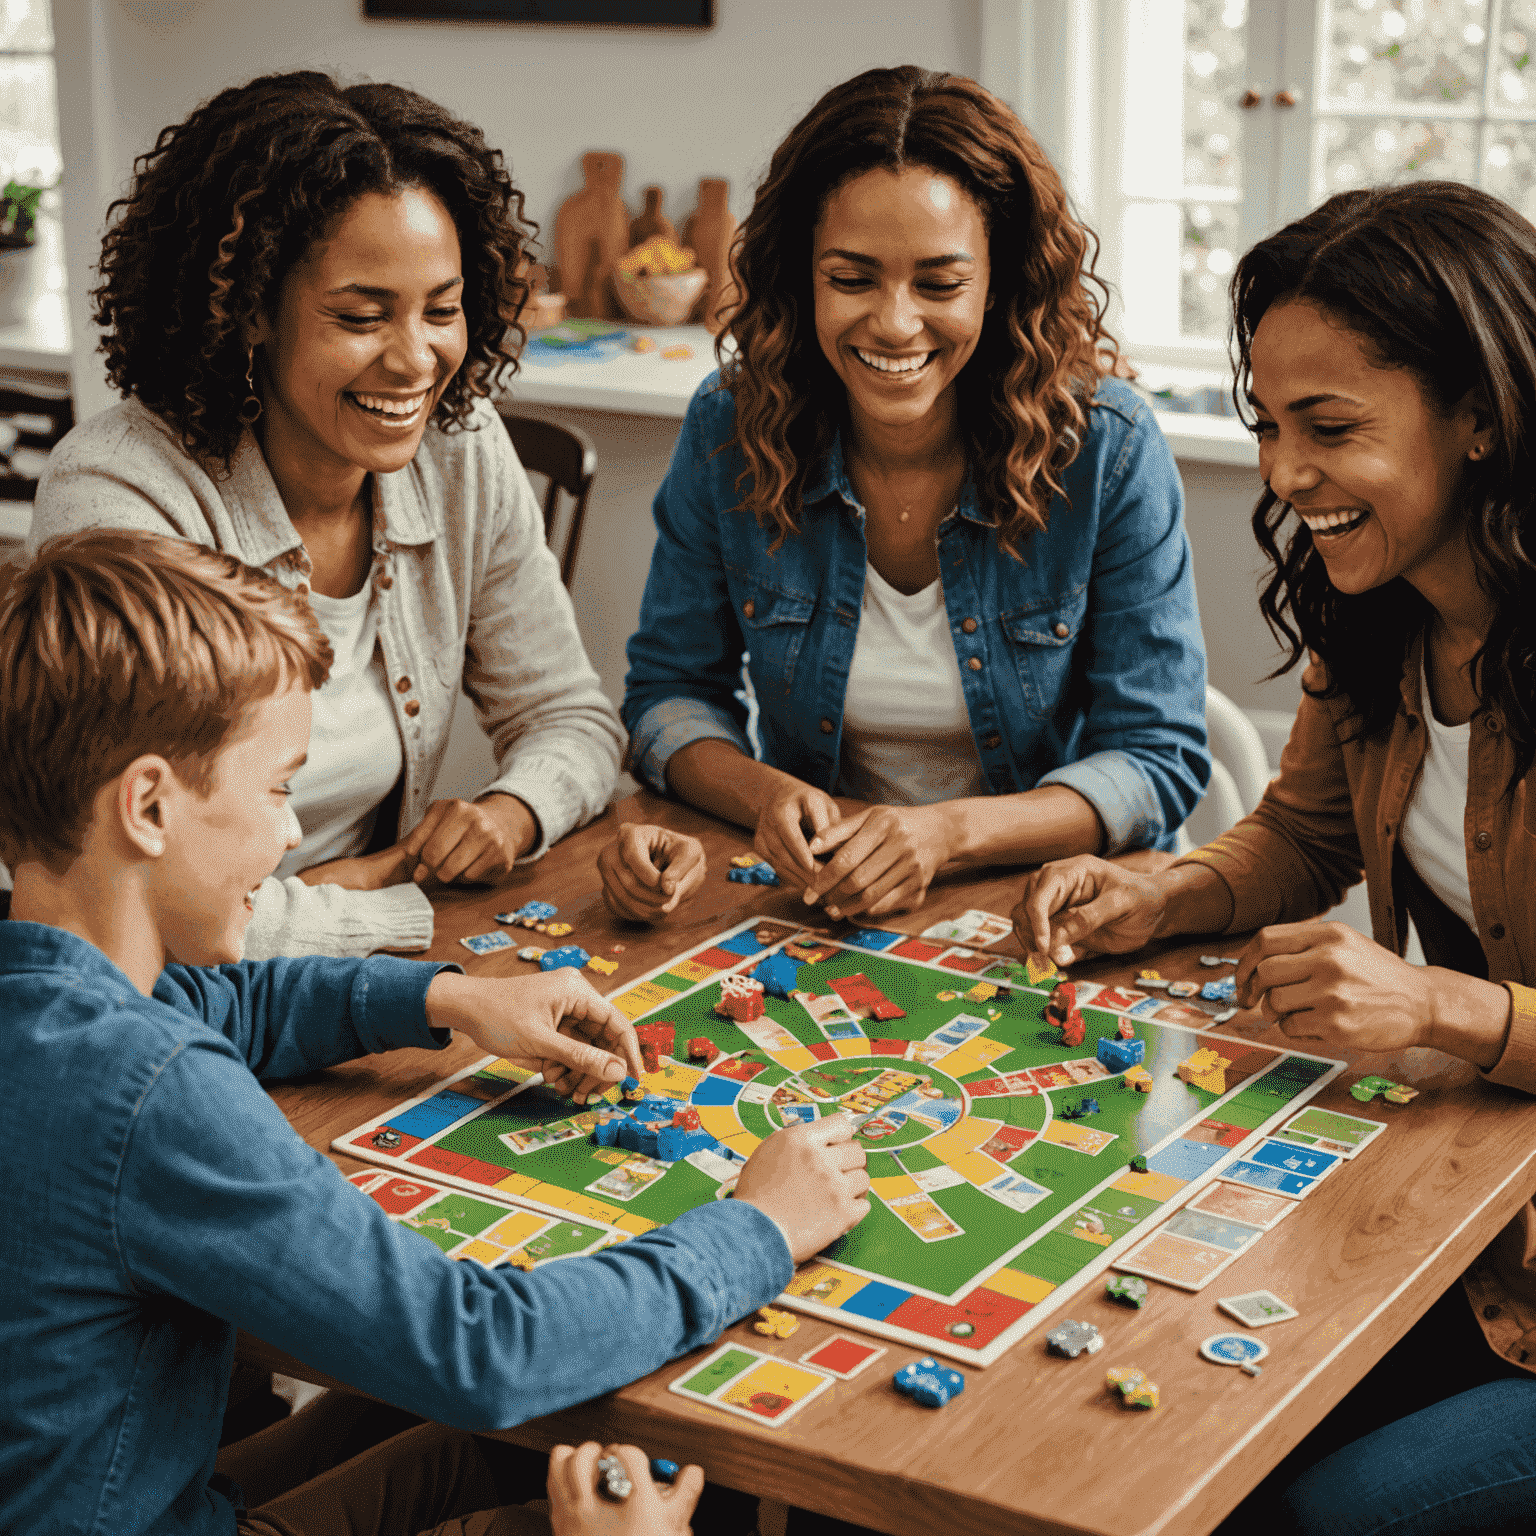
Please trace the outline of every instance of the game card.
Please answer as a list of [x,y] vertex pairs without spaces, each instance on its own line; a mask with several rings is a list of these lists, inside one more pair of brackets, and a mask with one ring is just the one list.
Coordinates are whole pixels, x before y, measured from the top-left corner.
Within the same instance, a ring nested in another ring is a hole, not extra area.
[[636,1153],[585,1187],[588,1191],[605,1198],[628,1202],[669,1171],[669,1164]]
[[1018,1211],[1023,1212],[1028,1210],[1051,1193],[1048,1189],[1012,1171],[1006,1172],[979,1186],[982,1192]]
[[517,941],[506,932],[498,931],[466,937],[459,940],[461,945],[477,955],[484,955],[507,949],[516,947]]
[[955,919],[944,920],[923,931],[921,938],[927,940],[947,940],[954,944],[984,948],[1012,934],[1012,923],[1006,918],[977,909],[971,909]]
[[801,1355],[801,1362],[845,1380],[853,1379],[876,1360],[887,1353],[886,1349],[837,1333],[821,1344]]
[[802,1043],[788,1029],[765,1014],[759,1019],[747,1022],[736,1022],[736,1027],[758,1048],[769,1051],[780,1051],[794,1049]]
[[[1094,1006],[1103,1009],[1110,1009],[1125,1012],[1148,998],[1148,993],[1130,988],[1105,987],[1099,991],[1094,1000]],[[1079,1007],[1083,1004],[1079,995]]]
[[1249,1156],[1249,1160],[1262,1165],[1281,1169],[1312,1179],[1320,1179],[1337,1167],[1342,1160],[1339,1155],[1316,1148],[1307,1148],[1266,1138]]
[[1246,1186],[1232,1184],[1217,1180],[1184,1208],[1189,1211],[1197,1211],[1238,1221],[1267,1230],[1272,1228],[1295,1208],[1295,1202],[1282,1196]]
[[538,1151],[587,1135],[590,1127],[584,1128],[572,1120],[560,1120],[510,1133],[502,1133],[496,1138],[518,1156]]
[[920,1192],[898,1197],[885,1203],[889,1210],[925,1243],[937,1242],[964,1235],[964,1230],[949,1217],[926,1193]]
[[1320,1181],[1278,1168],[1245,1160],[1239,1160],[1224,1167],[1221,1176],[1229,1181],[1299,1199],[1304,1197]]
[[1160,1229],[1115,1263],[1115,1268],[1191,1291],[1198,1291],[1237,1258],[1237,1253],[1221,1246],[1188,1240]]
[[716,1350],[700,1364],[690,1365],[682,1376],[670,1383],[668,1390],[687,1399],[763,1423],[778,1425],[785,1422],[834,1383],[832,1375],[734,1344]]
[[945,1164],[940,1164],[936,1166],[915,1171],[908,1170],[909,1175],[922,1191],[930,1193],[968,1183],[964,1175],[957,1170]]
[[1240,1252],[1264,1234],[1264,1228],[1204,1212],[1192,1211],[1186,1207],[1173,1215],[1160,1230],[1168,1234],[1223,1248],[1234,1253]]
[[1333,1153],[1347,1160],[1352,1159],[1386,1129],[1385,1123],[1315,1107],[1308,1107],[1295,1116],[1283,1129],[1275,1133],[1275,1139],[1316,1148],[1321,1151]]
[[1291,1319],[1300,1315],[1296,1310],[1269,1291],[1261,1290],[1234,1297],[1218,1299],[1218,1307],[1251,1328],[1259,1328],[1268,1324]]

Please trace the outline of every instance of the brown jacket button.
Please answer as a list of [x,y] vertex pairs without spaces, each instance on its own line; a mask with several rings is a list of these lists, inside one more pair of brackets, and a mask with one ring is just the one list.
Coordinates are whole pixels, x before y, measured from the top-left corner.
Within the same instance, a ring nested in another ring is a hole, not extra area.
[[755,601],[749,598],[743,605],[743,613],[744,617],[750,620],[755,616]]
[[1496,923],[1490,926],[1489,932],[1491,937],[1496,940],[1502,940],[1505,935],[1505,926],[1501,923]]
[[408,676],[402,676],[397,679],[396,687],[398,692],[405,693],[409,691],[411,687],[411,681]]
[[983,664],[980,658],[974,656],[969,659],[967,664],[970,670],[975,671],[981,671]]
[[833,723],[828,719],[824,718],[819,721],[820,731],[824,734],[831,734],[834,729]]
[[976,619],[972,617],[967,617],[962,622],[961,628],[967,634],[972,634],[977,630],[978,626]]
[[1486,850],[1491,846],[1492,840],[1491,834],[1486,831],[1482,831],[1477,833],[1474,839],[1475,846],[1480,850]]
[[1055,626],[1053,631],[1056,637],[1063,639],[1068,638],[1071,632],[1069,626],[1064,622],[1058,622]]
[[411,699],[404,705],[404,710],[407,715],[413,717],[419,713],[421,707],[419,699]]
[[387,574],[379,576],[377,585],[381,588],[386,589],[392,588],[393,583],[392,577]]

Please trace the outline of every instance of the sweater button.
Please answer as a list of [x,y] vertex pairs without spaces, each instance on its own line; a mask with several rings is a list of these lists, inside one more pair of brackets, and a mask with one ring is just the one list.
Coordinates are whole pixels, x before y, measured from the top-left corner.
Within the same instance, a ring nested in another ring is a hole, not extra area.
[[1053,632],[1057,638],[1064,639],[1069,637],[1071,632],[1069,626],[1064,622],[1058,622],[1054,627]]
[[962,621],[961,628],[967,634],[971,634],[975,633],[978,627],[976,619],[972,617],[967,617]]
[[416,699],[411,699],[405,703],[404,710],[407,716],[414,717],[419,713],[421,706],[420,701]]
[[995,750],[1001,745],[1001,738],[1000,733],[994,731],[988,734],[984,739],[984,746],[989,750]]
[[1493,733],[1497,733],[1503,728],[1500,719],[1494,715],[1490,715],[1486,717],[1486,728]]
[[968,661],[967,665],[972,672],[982,670],[983,663],[980,658],[972,656]]
[[1496,923],[1490,926],[1489,932],[1491,937],[1496,940],[1502,940],[1505,936],[1505,926],[1501,923]]
[[1475,835],[1474,841],[1476,848],[1480,850],[1487,850],[1491,845],[1492,841],[1491,834],[1486,831],[1481,831]]
[[396,686],[398,692],[405,693],[409,691],[411,687],[411,681],[408,676],[402,676],[397,679]]
[[751,620],[755,615],[755,601],[749,598],[743,605],[742,613],[746,619]]
[[827,735],[832,734],[834,727],[830,719],[824,718],[819,721],[819,728],[822,734]]

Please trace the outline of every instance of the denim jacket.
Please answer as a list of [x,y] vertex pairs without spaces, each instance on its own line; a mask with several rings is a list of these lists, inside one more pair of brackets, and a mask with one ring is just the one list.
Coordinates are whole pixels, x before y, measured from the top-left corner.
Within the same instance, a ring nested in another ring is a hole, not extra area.
[[[1104,380],[1091,407],[1086,439],[1051,507],[1047,530],[1030,535],[1018,561],[999,550],[994,522],[968,477],[956,508],[937,529],[943,593],[979,761],[992,792],[1003,795],[1048,783],[1067,784],[1092,804],[1106,828],[1108,854],[1142,846],[1172,847],[1174,833],[1200,799],[1210,776],[1205,724],[1205,659],[1177,470],[1149,409],[1123,383]],[[799,531],[770,554],[772,532],[739,507],[743,455],[733,446],[734,400],[713,375],[694,395],[654,509],[657,537],[637,631],[629,642],[625,705],[633,771],[664,793],[670,755],[697,739],[722,738],[751,755],[740,683],[743,651],[758,707],[762,760],[830,793],[837,782],[844,699],[860,616],[867,561],[863,510],[849,484],[840,438],[807,480]]]

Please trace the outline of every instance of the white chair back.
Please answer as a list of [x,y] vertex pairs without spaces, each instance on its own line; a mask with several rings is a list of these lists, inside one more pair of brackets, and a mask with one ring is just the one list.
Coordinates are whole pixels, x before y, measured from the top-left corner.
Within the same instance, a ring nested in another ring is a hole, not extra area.
[[1256,807],[1272,774],[1259,731],[1248,717],[1227,695],[1207,686],[1206,699],[1208,737],[1213,760],[1211,781],[1206,794],[1178,833],[1178,851],[1182,854],[1224,833]]

